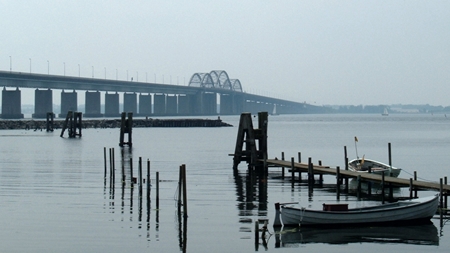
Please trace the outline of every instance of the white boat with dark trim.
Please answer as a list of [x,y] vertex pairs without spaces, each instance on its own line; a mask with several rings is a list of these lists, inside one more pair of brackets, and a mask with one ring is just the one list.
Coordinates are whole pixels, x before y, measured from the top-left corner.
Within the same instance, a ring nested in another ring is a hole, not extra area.
[[414,220],[415,224],[421,221],[429,221],[437,211],[439,202],[438,195],[408,200],[368,207],[353,208],[349,209],[347,204],[323,204],[323,210],[314,210],[303,208],[293,207],[292,204],[283,204],[275,203],[276,214],[274,226],[325,226],[356,225],[384,224],[388,225],[397,224],[411,224]]
[[368,173],[370,168],[370,172],[375,174],[379,174],[381,175],[383,171],[385,175],[385,176],[398,177],[402,169],[394,167],[384,163],[369,159],[365,159],[364,157],[362,158],[354,159],[349,162],[348,165],[348,169],[351,171],[357,172]]

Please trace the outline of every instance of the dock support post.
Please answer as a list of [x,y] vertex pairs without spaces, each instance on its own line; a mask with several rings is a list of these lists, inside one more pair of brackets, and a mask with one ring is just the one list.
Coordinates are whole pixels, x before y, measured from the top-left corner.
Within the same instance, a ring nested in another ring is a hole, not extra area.
[[383,170],[382,173],[382,179],[381,183],[382,195],[382,204],[386,203],[385,202],[385,174]]
[[[415,187],[414,190],[414,198],[417,198],[418,197],[417,193],[417,189]],[[417,171],[414,171],[414,181],[417,181]]]
[[[281,175],[283,181],[285,177],[285,168],[283,165],[282,170],[282,177]],[[281,154],[281,160],[284,161],[285,160],[285,156],[283,151]]]
[[311,187],[313,187],[314,181],[314,177],[313,166],[312,159],[310,156],[308,159],[308,185]]
[[81,137],[82,135],[82,114],[83,113],[79,112],[68,111],[66,118],[63,124],[61,132],[60,137],[63,137],[65,130],[68,129],[69,138],[73,138],[77,136]]
[[[391,147],[391,143],[388,143],[388,151],[389,161],[389,165],[392,169],[392,164]],[[393,188],[392,183],[389,182],[389,201],[392,202],[393,200]],[[390,172],[389,174],[390,178],[392,176],[392,172]]]
[[[444,207],[447,213],[447,194],[448,196],[447,192],[445,192],[444,197]],[[444,179],[444,185],[447,185],[447,176],[445,176]]]
[[295,170],[294,161],[294,157],[291,157],[291,184],[292,188],[294,187],[295,177]]
[[133,189],[134,180],[135,180],[133,176],[133,158],[130,158],[130,174],[131,186]]
[[[345,177],[345,192],[348,193],[349,182],[348,177]],[[346,156],[345,161],[345,169],[347,172],[348,168],[348,159]]]
[[413,188],[414,188],[413,184],[413,180],[414,179],[410,178],[409,183],[410,197],[409,195],[410,199],[413,199]]
[[340,168],[338,165],[336,168],[336,194],[337,200],[340,200],[340,186],[341,182],[340,177]]
[[[301,152],[298,152],[298,163],[301,163]],[[299,169],[299,180],[301,183],[302,177],[301,172]]]
[[[319,177],[320,184],[322,184],[323,180],[323,174],[321,173],[320,172]],[[318,162],[319,166],[322,166],[322,162],[320,159]]]
[[362,182],[361,177],[361,175],[358,175],[357,178],[357,199],[360,200],[361,200],[361,180]]
[[[371,197],[372,186],[372,182],[370,181],[367,182],[368,188],[368,196]],[[372,168],[370,166],[368,169],[368,173],[370,174],[372,172]]]

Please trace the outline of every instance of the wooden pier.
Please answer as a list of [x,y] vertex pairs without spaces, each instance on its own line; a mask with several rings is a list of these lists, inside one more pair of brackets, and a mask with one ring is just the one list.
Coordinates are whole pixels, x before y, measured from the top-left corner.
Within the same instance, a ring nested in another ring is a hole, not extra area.
[[[338,168],[333,168],[329,166],[317,165],[312,165],[312,173],[315,174],[325,175],[325,174],[337,176],[339,174],[341,178],[357,178],[359,177],[364,180],[369,181],[381,183],[384,177],[381,175],[370,173],[365,173],[355,172],[347,170],[338,170]],[[435,190],[440,191],[441,187],[445,194],[450,191],[450,185],[432,182],[427,182],[423,181],[400,178],[385,176],[383,181],[387,184],[392,184],[392,186],[404,187],[408,187],[412,186],[417,189],[422,189]],[[291,173],[301,173],[303,172],[308,173],[310,168],[309,164],[303,163],[298,163],[294,162],[275,159],[267,159],[265,162],[268,167],[282,167],[289,168]]]

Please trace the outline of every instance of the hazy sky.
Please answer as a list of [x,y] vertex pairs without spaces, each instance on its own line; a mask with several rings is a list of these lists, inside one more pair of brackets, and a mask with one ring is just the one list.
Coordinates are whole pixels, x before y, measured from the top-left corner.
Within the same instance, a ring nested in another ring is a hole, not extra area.
[[[425,104],[450,106],[450,1],[379,1],[298,1],[243,0],[239,1],[206,0],[172,1],[98,1],[94,0],[60,1],[42,0],[36,1],[0,0],[0,70],[9,70],[11,63],[13,71],[30,72],[37,73],[64,74],[64,64],[66,75],[78,76],[79,64],[82,77],[93,77],[106,78],[115,80],[117,70],[119,79],[125,80],[127,76],[143,81],[186,85],[194,73],[225,69],[231,78],[239,79],[245,92],[320,105],[331,104],[373,105],[399,103]],[[22,103],[34,98],[30,90],[23,93]],[[59,98],[59,92],[55,92],[53,98]]]

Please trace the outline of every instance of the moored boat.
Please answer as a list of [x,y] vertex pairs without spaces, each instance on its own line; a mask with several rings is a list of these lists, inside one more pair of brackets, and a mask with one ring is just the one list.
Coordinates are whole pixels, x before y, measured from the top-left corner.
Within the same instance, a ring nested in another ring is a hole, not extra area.
[[289,204],[285,204],[275,203],[276,214],[274,226],[327,226],[354,225],[387,224],[391,225],[396,224],[425,221],[429,221],[437,211],[439,200],[438,195],[402,201],[374,206],[354,208],[349,209],[347,204],[323,204],[323,210],[317,210],[307,209],[303,207],[294,207]]
[[368,173],[370,168],[370,172],[376,174],[382,174],[383,171],[385,175],[385,176],[398,177],[401,171],[401,169],[385,164],[381,162],[369,159],[365,159],[364,157],[362,158],[354,159],[349,162],[348,165],[348,169],[351,171],[366,173]]

